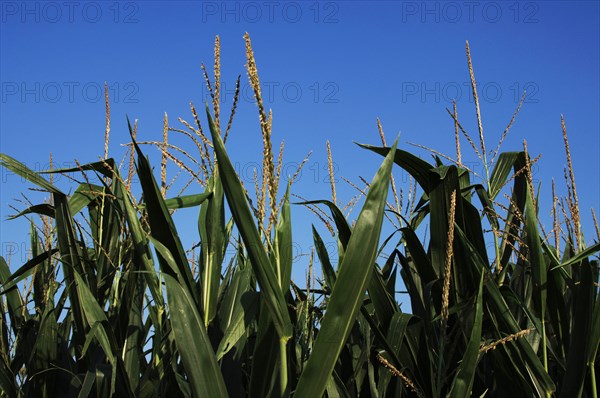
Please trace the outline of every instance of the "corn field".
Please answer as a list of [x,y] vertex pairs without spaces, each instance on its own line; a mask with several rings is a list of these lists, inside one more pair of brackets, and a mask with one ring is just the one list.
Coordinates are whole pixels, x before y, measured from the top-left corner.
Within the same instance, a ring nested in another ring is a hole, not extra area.
[[[591,240],[584,239],[584,215],[580,210],[564,118],[561,122],[565,147],[567,196],[559,199],[552,184],[552,230],[544,231],[538,203],[546,197],[532,181],[532,159],[525,144],[519,152],[488,151],[483,133],[475,78],[467,42],[467,55],[479,132],[470,136],[459,120],[456,105],[447,111],[456,135],[456,155],[451,157],[432,150],[431,162],[399,148],[398,139],[388,146],[380,120],[376,120],[381,145],[362,145],[365,155],[383,159],[373,179],[356,186],[359,196],[346,207],[339,205],[332,175],[332,198],[313,198],[294,192],[294,176],[280,186],[283,144],[276,155],[271,138],[272,113],[264,109],[257,65],[249,38],[246,34],[247,73],[256,101],[263,144],[262,169],[255,175],[254,188],[242,185],[225,147],[238,104],[240,81],[227,120],[221,107],[220,41],[216,38],[213,76],[203,67],[204,77],[212,98],[204,113],[191,104],[192,123],[180,119],[182,127],[173,127],[165,116],[162,141],[138,141],[137,123],[129,123],[128,168],[109,156],[110,110],[106,95],[106,145],[104,159],[72,168],[35,172],[7,154],[0,154],[0,164],[50,196],[41,204],[28,203],[13,216],[29,220],[31,256],[23,265],[0,256],[0,396],[5,397],[418,397],[598,397],[596,383],[600,334],[599,266],[600,234],[593,209],[590,218],[598,236]],[[316,276],[305,283],[292,282],[292,206],[315,216],[319,223],[306,233],[314,239],[314,249],[308,265]],[[197,208],[198,248],[184,248],[172,214],[182,208]],[[461,160],[460,138],[466,140],[485,166],[484,175],[476,176]],[[171,196],[166,165],[172,163],[190,178],[189,188]],[[78,175],[68,193],[53,184],[54,175]],[[142,147],[160,150],[160,172],[156,175]],[[332,231],[338,244],[337,258],[330,258],[322,234]],[[401,311],[396,292],[401,279],[413,313]],[[169,133],[187,137],[196,154],[170,143]],[[402,169],[411,176],[409,187],[397,185],[393,175]],[[352,221],[343,214],[347,208],[360,205],[360,213]],[[521,109],[522,100],[502,135],[501,144]],[[202,193],[189,193],[200,185]]]

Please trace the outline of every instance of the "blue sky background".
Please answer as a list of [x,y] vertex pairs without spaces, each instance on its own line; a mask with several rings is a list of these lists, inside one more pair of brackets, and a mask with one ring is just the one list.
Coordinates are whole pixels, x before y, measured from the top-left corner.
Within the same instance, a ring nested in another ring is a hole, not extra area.
[[[478,136],[465,53],[465,39],[470,41],[488,148],[493,149],[516,108],[523,89],[529,94],[502,150],[520,150],[526,138],[532,155],[543,154],[533,177],[542,184],[542,216],[549,215],[551,177],[556,179],[559,194],[565,195],[563,169],[566,164],[559,115],[564,114],[567,123],[587,241],[594,237],[589,208],[600,211],[600,80],[600,10],[598,1],[483,1],[479,2],[363,1],[230,2],[196,1],[1,2],[0,38],[1,107],[0,112],[0,150],[36,169],[46,169],[49,152],[60,166],[72,165],[74,157],[82,163],[96,161],[104,152],[104,101],[100,90],[105,80],[110,88],[112,120],[110,154],[120,160],[126,151],[121,145],[129,140],[124,116],[139,120],[139,139],[161,140],[163,113],[168,113],[171,125],[181,127],[176,118],[192,119],[188,106],[191,99],[200,109],[208,97],[199,65],[204,62],[212,71],[214,36],[221,36],[222,80],[225,89],[223,109],[229,110],[237,75],[242,74],[242,95],[228,143],[231,158],[248,177],[260,162],[262,147],[257,113],[245,72],[244,31],[251,35],[266,104],[274,111],[273,137],[275,149],[285,139],[284,169],[290,174],[310,149],[314,152],[293,190],[310,199],[330,198],[325,143],[331,141],[340,201],[345,203],[356,193],[341,177],[357,182],[360,175],[370,181],[382,159],[357,147],[353,142],[380,144],[375,121],[380,117],[389,142],[400,132],[400,145],[430,160],[428,152],[409,146],[411,141],[454,155],[453,123],[445,110],[457,98],[459,118],[472,137]],[[27,223],[6,220],[22,191],[39,203],[44,195],[25,191],[30,185],[3,169],[1,178],[0,235],[3,256],[13,253],[12,268],[26,259]],[[310,253],[310,223],[315,223],[325,238],[326,230],[314,216],[302,207],[293,207],[296,254]],[[194,210],[176,216],[186,245],[198,241]],[[481,173],[482,165],[462,138],[463,162]],[[307,256],[295,263],[294,280],[303,281]],[[160,155],[155,148],[145,148],[157,169]],[[396,168],[397,183],[406,190],[406,174]],[[192,152],[190,142],[171,134],[173,140]],[[68,191],[68,181],[63,177],[56,184]],[[201,191],[196,185],[188,193]]]

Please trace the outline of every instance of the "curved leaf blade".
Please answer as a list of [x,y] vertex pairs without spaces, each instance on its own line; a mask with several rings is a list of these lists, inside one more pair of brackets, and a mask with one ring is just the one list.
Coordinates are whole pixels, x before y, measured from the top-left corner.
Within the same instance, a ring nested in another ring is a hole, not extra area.
[[207,105],[206,111],[211,133],[219,170],[226,198],[237,226],[244,242],[261,290],[261,295],[265,300],[280,339],[287,341],[292,336],[292,326],[285,300],[276,275],[265,250],[248,204],[244,190],[232,164],[226,152],[223,142],[211,116]]
[[297,385],[296,397],[319,397],[323,395],[332,372],[362,304],[363,297],[370,280],[374,262],[376,258],[393,163],[397,139],[374,178],[348,244],[327,309],[320,332],[317,337],[310,357]]

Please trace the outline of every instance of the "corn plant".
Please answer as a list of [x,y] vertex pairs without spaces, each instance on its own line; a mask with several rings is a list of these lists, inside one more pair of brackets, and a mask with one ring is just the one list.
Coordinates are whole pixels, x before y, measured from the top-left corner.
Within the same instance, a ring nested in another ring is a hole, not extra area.
[[[254,197],[238,177],[225,147],[237,106],[239,81],[227,125],[221,121],[220,77],[220,41],[216,39],[213,81],[202,66],[213,104],[207,104],[205,123],[191,103],[194,124],[180,119],[185,128],[171,127],[165,114],[162,141],[140,141],[136,123],[128,123],[130,166],[125,176],[108,151],[110,120],[108,95],[104,158],[95,162],[37,173],[7,154],[0,154],[0,164],[50,195],[50,201],[29,205],[14,216],[30,219],[31,259],[11,271],[7,259],[0,257],[1,306],[0,365],[0,396],[62,396],[321,397],[407,397],[524,396],[597,397],[596,373],[600,326],[598,240],[588,245],[584,236],[564,119],[562,124],[567,160],[567,197],[560,201],[552,191],[553,230],[547,235],[540,222],[539,201],[531,176],[532,161],[526,146],[518,152],[487,151],[469,47],[467,56],[479,129],[478,146],[459,121],[456,106],[449,113],[455,128],[456,160],[433,150],[433,163],[386,142],[381,123],[376,121],[383,146],[360,145],[385,159],[372,179],[359,189],[362,208],[354,221],[344,215],[359,199],[340,209],[332,177],[332,199],[302,197],[297,204],[317,215],[338,241],[337,259],[330,258],[317,224],[311,228],[315,257],[308,262],[311,275],[317,259],[322,277],[304,285],[292,280],[292,178],[282,195],[280,188],[283,143],[275,160],[271,137],[272,114],[264,109],[254,51],[246,34],[247,71],[257,104],[263,145],[262,174],[256,176]],[[172,214],[181,208],[197,208],[199,251],[185,250]],[[480,180],[461,162],[460,133],[466,137],[486,168]],[[180,193],[170,196],[166,170],[169,160],[190,178]],[[83,179],[69,195],[52,182],[56,173],[79,173]],[[394,164],[411,175],[408,204],[403,203],[404,188],[395,186]],[[187,136],[199,153],[195,156],[169,141],[169,131]],[[157,147],[162,155],[158,181],[142,145]],[[401,311],[396,292],[399,274],[405,284],[412,312]],[[520,104],[499,141],[505,138],[520,108]],[[394,233],[383,237],[388,222]],[[327,142],[330,171],[333,153]],[[425,229],[428,239],[417,237]],[[137,175],[139,190],[132,184]]]

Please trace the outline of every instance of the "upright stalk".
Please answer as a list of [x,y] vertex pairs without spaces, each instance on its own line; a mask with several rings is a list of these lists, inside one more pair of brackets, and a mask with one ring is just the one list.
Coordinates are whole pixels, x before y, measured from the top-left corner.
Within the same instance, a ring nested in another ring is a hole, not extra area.
[[[548,365],[547,346],[546,340],[545,319],[545,315],[546,314],[542,313],[542,344],[543,362],[545,371],[548,372]],[[552,394],[548,391],[546,394],[547,398],[550,398]]]
[[279,339],[280,351],[280,394],[281,397],[285,397],[289,396],[288,384],[287,363],[287,341],[283,339]]
[[594,361],[592,361],[588,363],[588,365],[590,369],[590,374],[592,390],[592,396],[593,398],[597,398],[597,392],[596,379]]

